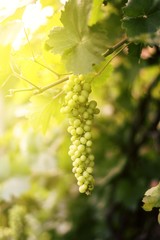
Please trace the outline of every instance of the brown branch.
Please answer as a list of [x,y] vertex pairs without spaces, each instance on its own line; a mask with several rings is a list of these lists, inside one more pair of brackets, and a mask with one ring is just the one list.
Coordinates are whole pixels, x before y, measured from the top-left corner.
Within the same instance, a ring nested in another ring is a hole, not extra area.
[[112,47],[108,48],[107,51],[102,55],[105,57],[106,57],[111,54],[121,46],[128,42],[128,40],[126,36],[124,39],[123,39]]

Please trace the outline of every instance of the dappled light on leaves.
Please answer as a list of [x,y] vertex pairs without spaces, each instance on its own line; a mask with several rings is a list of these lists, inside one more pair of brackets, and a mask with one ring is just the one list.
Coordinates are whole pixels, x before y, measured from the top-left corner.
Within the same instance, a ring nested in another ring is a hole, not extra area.
[[0,1],[0,239],[7,240],[103,240],[160,239],[160,192],[159,188],[160,150],[160,40],[159,36],[160,28],[159,12],[160,8],[160,0],[132,0],[124,1],[70,0],[66,1],[56,0],[23,0]]

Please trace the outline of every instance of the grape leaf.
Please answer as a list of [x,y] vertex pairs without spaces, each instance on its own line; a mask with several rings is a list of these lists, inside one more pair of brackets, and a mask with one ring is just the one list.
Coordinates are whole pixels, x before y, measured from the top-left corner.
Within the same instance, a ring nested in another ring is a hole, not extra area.
[[91,11],[89,20],[88,22],[90,26],[94,24],[98,21],[101,14],[101,5],[102,7],[103,0],[93,0]]
[[154,0],[153,1],[149,0],[142,0],[138,1],[134,0],[130,0],[124,8],[123,7],[124,13],[124,17],[122,23],[122,27],[125,28],[127,34],[130,39],[130,40],[134,40],[139,41],[150,44],[155,44],[159,45],[160,43],[160,1]]
[[160,1],[158,0],[141,0],[137,1],[135,0],[131,0],[125,5],[127,6],[123,8],[124,12],[125,15],[129,17],[137,17],[146,15],[151,14],[158,10],[160,10]]
[[49,35],[49,39],[46,42],[46,47],[56,54],[62,54],[62,59],[65,63],[68,70],[72,71],[76,74],[81,73],[86,73],[92,70],[92,65],[98,63],[104,59],[101,54],[104,52],[106,43],[106,38],[105,34],[101,32],[97,32],[96,28],[90,27],[86,24],[88,24],[89,15],[92,1],[90,0],[82,0],[80,1],[76,0],[72,0],[67,2],[61,16],[61,21],[64,27],[53,28]]
[[160,183],[156,186],[151,188],[145,192],[145,195],[142,201],[144,202],[143,209],[146,211],[150,211],[155,207],[156,207],[160,208]]
[[40,95],[36,96],[32,96],[30,100],[31,104],[29,108],[29,113],[27,117],[28,117],[31,124],[35,129],[40,130],[44,133],[46,132],[49,122],[53,114],[54,110],[54,108],[58,105],[56,104],[55,103],[56,99],[51,98],[53,97],[43,95]]
[[137,44],[131,43],[130,45],[129,43],[128,50],[128,58],[133,62],[138,63],[140,59],[140,55],[142,50],[143,44],[139,43],[141,44]]

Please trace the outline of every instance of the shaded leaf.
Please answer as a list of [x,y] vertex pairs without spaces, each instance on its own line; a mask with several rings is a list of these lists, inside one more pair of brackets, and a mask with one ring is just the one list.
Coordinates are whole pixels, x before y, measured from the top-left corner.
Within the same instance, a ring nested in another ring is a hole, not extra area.
[[128,36],[131,40],[141,41],[145,43],[151,44],[155,44],[159,45],[160,43],[160,2],[156,0],[153,1],[149,0],[142,0],[138,1],[134,0],[130,0],[132,1],[129,1],[124,9],[124,16],[122,25],[125,29]]
[[140,55],[142,50],[143,45],[141,44],[137,44],[131,43],[130,45],[129,43],[128,50],[128,55],[129,59],[133,61],[133,62],[137,62],[138,63],[140,59]]
[[125,5],[127,6],[123,8],[124,12],[125,15],[129,17],[138,17],[142,15],[142,16],[150,14],[158,10],[160,10],[160,4],[159,0],[141,0],[137,1],[135,0],[131,0]]

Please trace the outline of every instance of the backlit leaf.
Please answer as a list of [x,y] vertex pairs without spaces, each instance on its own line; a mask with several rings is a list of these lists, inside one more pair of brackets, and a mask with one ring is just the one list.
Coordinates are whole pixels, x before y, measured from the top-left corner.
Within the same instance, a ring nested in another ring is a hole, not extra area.
[[105,51],[105,45],[106,37],[103,33],[97,32],[96,28],[89,27],[87,26],[91,5],[91,0],[82,0],[80,1],[76,0],[72,0],[66,3],[64,11],[62,12],[61,21],[64,27],[58,28],[53,28],[49,35],[49,39],[46,41],[46,45],[53,53],[58,54],[56,53],[62,54],[62,59],[66,64],[68,70],[73,72],[77,74],[80,73],[86,73],[92,70],[92,66],[98,63],[104,59],[101,54]]
[[49,96],[39,95],[38,96],[34,96],[30,98],[31,105],[29,109],[29,112],[28,117],[31,123],[31,124],[35,129],[40,130],[44,133],[46,132],[49,122],[54,112],[54,108],[56,107],[55,100]]
[[90,26],[94,24],[98,21],[101,14],[101,8],[103,1],[104,0],[93,0],[91,11],[91,12],[89,20],[89,24]]

